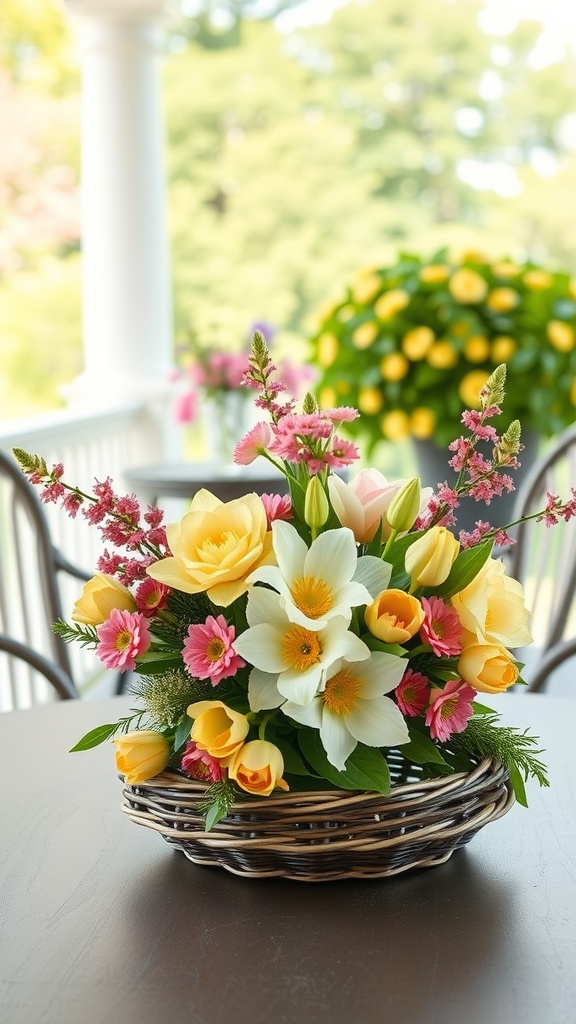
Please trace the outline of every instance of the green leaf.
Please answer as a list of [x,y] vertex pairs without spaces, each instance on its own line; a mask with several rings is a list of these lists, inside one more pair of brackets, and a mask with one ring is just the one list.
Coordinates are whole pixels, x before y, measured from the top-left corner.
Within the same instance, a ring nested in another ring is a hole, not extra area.
[[345,771],[338,771],[329,761],[322,745],[318,732],[310,730],[302,730],[299,734],[299,741],[302,752],[313,768],[319,775],[340,788],[348,790],[362,790],[387,794],[390,790],[390,778],[388,764],[379,750],[359,744],[347,760]]
[[118,728],[118,723],[100,725],[86,734],[82,738],[69,752],[76,752],[90,749],[99,745],[104,742],[114,734]]
[[144,663],[137,662],[136,672],[140,675],[150,675],[162,673],[171,668],[180,668],[182,663],[180,656],[175,656],[168,658],[163,654],[158,660],[150,660]]
[[410,737],[410,742],[398,748],[403,757],[418,764],[434,763],[447,766],[447,763],[439,750],[430,737],[416,728],[411,722],[408,726]]
[[377,639],[370,634],[364,634],[361,638],[368,648],[373,651],[388,653],[405,658],[407,653],[405,648],[400,645],[392,643],[386,643]]
[[494,714],[494,710],[476,701],[472,701],[472,707],[475,714]]
[[448,598],[461,591],[473,581],[482,567],[490,556],[493,546],[493,540],[486,540],[480,544],[462,551],[457,557],[445,582],[437,587],[428,589],[431,594]]
[[205,815],[205,831],[207,832],[220,820],[226,816],[228,812],[228,808],[224,805],[217,801],[210,806]]
[[523,778],[521,773],[516,764],[513,763],[509,765],[509,777],[516,799],[521,806],[528,807],[527,797]]
[[286,774],[301,775],[310,775],[309,771],[299,754],[285,739],[281,738],[276,735],[273,739],[274,744],[277,746],[281,753],[284,761],[284,770]]
[[184,715],[178,724],[176,730],[174,737],[174,752],[178,751],[190,738],[190,734],[192,726],[192,720],[186,715]]

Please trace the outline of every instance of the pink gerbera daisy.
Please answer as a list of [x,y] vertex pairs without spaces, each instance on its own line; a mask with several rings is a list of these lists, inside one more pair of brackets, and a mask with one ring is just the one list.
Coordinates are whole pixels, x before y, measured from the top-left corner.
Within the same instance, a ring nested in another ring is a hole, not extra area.
[[217,617],[209,616],[203,624],[193,624],[188,627],[188,635],[184,642],[182,657],[190,673],[198,679],[209,679],[214,687],[223,679],[234,675],[239,668],[243,667],[246,663],[234,650],[235,628],[227,623],[223,615]]
[[267,518],[267,528],[270,529],[273,521],[280,520],[289,520],[293,518],[292,505],[290,495],[262,494],[261,499],[265,509]]
[[112,669],[134,670],[136,666],[136,658],[150,648],[151,638],[146,618],[140,613],[114,609],[107,620],[97,628],[97,632],[99,640],[96,650],[97,655],[107,668]]
[[423,642],[429,644],[437,657],[451,657],[459,654],[462,649],[462,627],[457,612],[438,597],[421,598],[422,606],[425,612],[425,618],[419,632],[419,636]]
[[136,591],[135,596],[136,608],[143,614],[149,617],[166,607],[166,603],[167,595],[171,592],[169,587],[148,577],[140,585]]
[[400,683],[395,690],[395,694],[398,705],[403,715],[411,717],[418,716],[428,704],[430,691],[430,682],[423,674],[407,669]]
[[181,767],[184,772],[192,778],[196,780],[209,783],[220,782],[223,778],[223,770],[219,761],[205,750],[200,750],[193,741],[189,741],[186,746],[185,751],[181,760]]
[[459,679],[449,681],[443,689],[433,688],[430,695],[430,703],[426,712],[425,723],[430,729],[431,738],[445,742],[454,733],[462,732],[473,714],[471,702],[476,697],[476,690]]
[[258,456],[263,454],[269,446],[272,439],[272,434],[271,429],[268,423],[263,421],[256,424],[236,445],[234,449],[233,457],[235,464],[246,465],[251,464]]

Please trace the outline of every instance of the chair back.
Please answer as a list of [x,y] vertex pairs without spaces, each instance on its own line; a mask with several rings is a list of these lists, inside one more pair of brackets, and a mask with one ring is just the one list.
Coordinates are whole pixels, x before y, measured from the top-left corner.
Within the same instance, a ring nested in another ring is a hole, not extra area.
[[[13,688],[13,681],[15,677],[17,684],[12,695],[12,707],[17,706],[17,698],[21,699],[31,684],[32,679],[36,688],[35,697],[43,689],[53,691],[60,700],[78,698],[79,694],[72,680],[61,668],[27,645],[0,633],[0,693],[8,686]],[[3,672],[3,661],[8,661],[12,665],[10,674]],[[28,699],[28,704],[39,702]],[[2,658],[3,653],[8,659]]]
[[[515,528],[516,541],[507,560],[507,572],[522,583],[531,615],[531,624],[535,642],[534,647],[541,657],[549,649],[563,640],[576,636],[576,518],[568,522],[561,521],[550,529],[536,520],[525,522]],[[517,494],[513,518],[531,515],[545,507],[548,493],[559,494],[562,499],[570,495],[570,488],[576,485],[576,423],[564,430],[535,463]],[[530,647],[527,657],[530,665]]]

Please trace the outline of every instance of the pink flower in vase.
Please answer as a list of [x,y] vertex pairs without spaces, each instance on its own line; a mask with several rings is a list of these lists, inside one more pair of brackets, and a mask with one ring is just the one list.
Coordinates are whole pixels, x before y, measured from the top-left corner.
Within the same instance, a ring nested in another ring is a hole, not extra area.
[[457,612],[438,597],[422,598],[421,602],[425,612],[425,618],[419,633],[421,640],[430,646],[437,657],[450,657],[460,654],[462,649],[462,627]]
[[234,650],[235,628],[227,623],[223,615],[216,617],[208,616],[204,624],[193,624],[188,627],[188,635],[184,642],[182,653],[183,661],[192,675],[199,679],[210,679],[212,686],[216,686],[221,680],[234,675],[239,668],[243,667],[246,663]]
[[411,669],[407,669],[395,691],[396,700],[401,711],[404,716],[415,717],[421,714],[428,704],[430,692],[430,682],[424,675]]
[[125,611],[116,608],[111,613],[108,619],[96,629],[99,640],[95,653],[108,669],[123,669],[133,671],[136,666],[136,658],[150,648],[151,640],[150,633],[146,619],[141,613]]
[[261,499],[265,509],[267,518],[267,526],[269,530],[273,522],[277,520],[289,520],[293,518],[293,511],[290,495],[266,494],[261,494]]
[[256,424],[236,445],[234,449],[233,458],[235,463],[241,465],[249,465],[265,452],[271,443],[272,437],[271,429],[268,423],[263,421]]
[[433,688],[430,694],[430,702],[426,712],[425,723],[429,728],[431,737],[445,743],[452,734],[464,731],[468,721],[473,716],[473,709],[470,702],[476,697],[476,690],[459,679],[449,681],[443,689]]
[[223,770],[219,761],[205,750],[200,750],[193,741],[189,741],[186,746],[185,751],[181,760],[181,768],[186,774],[195,780],[210,783],[222,781],[223,777]]

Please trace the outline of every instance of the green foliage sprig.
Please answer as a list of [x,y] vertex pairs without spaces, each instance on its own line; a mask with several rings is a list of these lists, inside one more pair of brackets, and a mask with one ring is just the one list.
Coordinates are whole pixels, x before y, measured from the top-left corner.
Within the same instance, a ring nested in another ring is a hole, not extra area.
[[476,715],[468,722],[466,730],[451,737],[449,746],[455,753],[470,756],[488,757],[501,762],[510,774],[510,779],[517,799],[523,806],[527,806],[524,783],[530,777],[535,778],[543,788],[549,786],[546,767],[537,755],[543,753],[543,749],[537,747],[538,739],[527,732],[499,724],[499,716],[494,713]]

